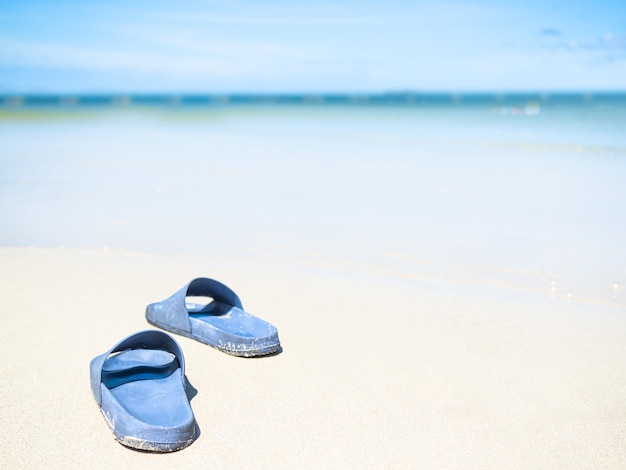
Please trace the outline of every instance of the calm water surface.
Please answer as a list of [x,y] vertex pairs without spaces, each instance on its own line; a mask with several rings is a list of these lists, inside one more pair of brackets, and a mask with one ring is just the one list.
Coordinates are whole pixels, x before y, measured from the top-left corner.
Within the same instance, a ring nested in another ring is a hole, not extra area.
[[153,252],[231,256],[288,256],[311,260],[342,260],[343,265],[400,278],[437,278],[466,282],[501,282],[521,289],[542,290],[564,297],[626,304],[626,106],[544,106],[537,115],[534,109],[470,106],[417,108],[395,107],[254,106],[217,109],[85,110],[0,111],[0,246],[116,248]]

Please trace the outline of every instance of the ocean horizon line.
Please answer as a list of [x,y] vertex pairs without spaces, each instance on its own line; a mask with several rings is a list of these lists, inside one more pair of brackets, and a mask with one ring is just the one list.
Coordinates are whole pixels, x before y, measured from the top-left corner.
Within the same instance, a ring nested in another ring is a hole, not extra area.
[[397,92],[375,93],[74,93],[8,93],[0,94],[0,108],[62,107],[66,108],[79,107],[161,107],[194,106],[203,107],[249,105],[353,105],[446,106],[463,105],[524,106],[529,104],[542,105],[580,105],[591,104],[626,105],[626,91],[568,92],[512,92]]

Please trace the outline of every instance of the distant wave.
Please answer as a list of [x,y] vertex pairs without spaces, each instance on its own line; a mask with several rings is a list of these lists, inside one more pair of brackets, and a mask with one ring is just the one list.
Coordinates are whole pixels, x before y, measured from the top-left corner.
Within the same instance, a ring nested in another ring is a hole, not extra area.
[[594,105],[626,105],[626,92],[568,93],[561,92],[555,93],[406,93],[356,94],[8,94],[0,95],[0,106],[5,108],[34,107],[167,107],[186,106],[205,107],[287,105],[318,106],[446,106],[526,106],[530,103],[543,106]]

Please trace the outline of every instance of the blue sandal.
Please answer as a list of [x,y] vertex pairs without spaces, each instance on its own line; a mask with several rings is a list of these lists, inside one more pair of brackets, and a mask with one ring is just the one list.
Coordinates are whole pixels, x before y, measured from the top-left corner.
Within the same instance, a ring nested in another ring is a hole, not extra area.
[[[267,322],[244,311],[241,301],[233,291],[220,282],[206,278],[198,278],[193,280],[166,300],[148,305],[146,309],[146,318],[149,323],[165,330],[188,337],[211,346],[230,355],[251,357],[272,354],[280,351],[280,343],[276,327]],[[202,305],[185,301],[187,296],[208,297],[213,300],[206,305]]]
[[92,360],[90,366],[91,387],[95,399],[107,423],[118,441],[125,446],[137,449],[158,452],[172,452],[189,446],[199,434],[194,415],[189,402],[189,389],[184,372],[184,356],[177,342],[162,331],[149,330],[134,334],[122,340],[108,351]]

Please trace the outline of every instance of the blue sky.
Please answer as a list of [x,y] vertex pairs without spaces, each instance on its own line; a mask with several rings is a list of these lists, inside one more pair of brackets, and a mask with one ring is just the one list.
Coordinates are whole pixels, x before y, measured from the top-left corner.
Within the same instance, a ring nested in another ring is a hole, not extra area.
[[27,92],[174,92],[358,92],[415,91],[481,91],[626,90],[626,3],[622,0],[515,0],[375,1],[361,0],[298,2],[279,0],[234,1],[222,0],[167,1],[155,0],[93,2],[62,0],[4,0],[0,7],[0,93]]

